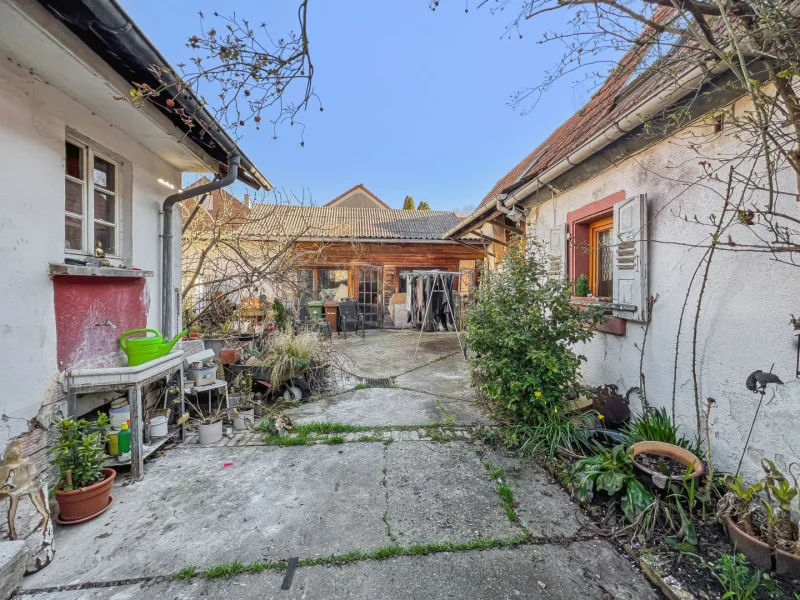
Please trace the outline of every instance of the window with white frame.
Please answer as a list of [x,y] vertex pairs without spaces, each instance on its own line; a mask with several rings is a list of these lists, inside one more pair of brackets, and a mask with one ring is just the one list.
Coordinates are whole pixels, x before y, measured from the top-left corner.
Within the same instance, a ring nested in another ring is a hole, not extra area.
[[67,139],[65,146],[65,248],[67,252],[92,254],[99,247],[109,256],[119,255],[119,243],[118,236],[120,207],[118,198],[119,172],[119,164],[83,143]]

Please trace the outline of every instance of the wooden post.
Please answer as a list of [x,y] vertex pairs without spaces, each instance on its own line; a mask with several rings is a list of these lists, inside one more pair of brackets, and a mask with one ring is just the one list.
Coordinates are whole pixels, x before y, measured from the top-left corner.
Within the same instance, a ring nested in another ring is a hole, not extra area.
[[141,387],[137,386],[128,390],[128,396],[131,419],[131,475],[133,480],[137,481],[141,479],[143,475],[143,450],[142,395]]
[[[184,383],[184,374],[183,361],[179,368],[179,385],[178,383],[180,402],[180,412],[177,418],[181,418],[185,412]],[[184,421],[180,426],[181,430],[180,433],[180,437],[183,442],[186,438],[186,424]]]

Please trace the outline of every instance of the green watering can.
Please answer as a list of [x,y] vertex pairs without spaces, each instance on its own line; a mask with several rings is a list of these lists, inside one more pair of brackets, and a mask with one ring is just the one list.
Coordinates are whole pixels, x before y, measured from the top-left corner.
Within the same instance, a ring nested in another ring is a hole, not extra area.
[[[129,331],[123,334],[120,339],[120,346],[126,354],[128,358],[128,366],[136,366],[156,359],[166,355],[171,351],[176,342],[186,334],[188,330],[184,330],[171,340],[163,338],[158,330],[150,329],[138,329]],[[143,337],[128,339],[130,336],[143,333],[153,333],[156,337]]]

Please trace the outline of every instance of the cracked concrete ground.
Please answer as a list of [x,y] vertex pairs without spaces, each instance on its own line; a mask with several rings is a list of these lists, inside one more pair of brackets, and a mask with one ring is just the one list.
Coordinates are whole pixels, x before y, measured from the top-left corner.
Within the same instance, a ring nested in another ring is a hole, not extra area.
[[[122,476],[114,487],[114,506],[99,518],[78,526],[57,528],[56,560],[43,571],[25,579],[22,594],[32,598],[97,599],[281,598],[426,599],[464,598],[485,599],[540,598],[654,599],[658,597],[643,577],[607,542],[590,538],[581,513],[558,484],[539,468],[470,441],[354,442],[336,445],[206,447],[185,443],[146,465],[145,479],[132,485]],[[295,423],[322,421],[370,426],[490,423],[475,404],[453,334],[425,334],[417,362],[412,359],[418,336],[410,333],[367,332],[367,337],[337,341],[361,366],[359,372],[373,378],[392,377],[404,388],[370,388],[349,392],[292,410]],[[289,590],[280,590],[284,574],[280,569],[222,579],[172,580],[168,577],[188,567],[201,570],[224,564],[280,561],[295,556],[308,563],[332,555],[349,558],[344,565],[300,566]],[[517,521],[510,520],[484,462],[502,467],[514,494]],[[417,554],[419,544],[431,549],[426,556],[406,555],[374,561],[369,553]],[[500,548],[477,550],[487,539]]]

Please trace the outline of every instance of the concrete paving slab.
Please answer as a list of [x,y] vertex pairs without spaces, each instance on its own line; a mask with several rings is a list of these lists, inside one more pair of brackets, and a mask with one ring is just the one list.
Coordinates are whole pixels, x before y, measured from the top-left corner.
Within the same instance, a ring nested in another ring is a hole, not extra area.
[[509,521],[485,469],[478,456],[464,443],[395,442],[388,447],[386,456],[388,497],[388,519],[390,531],[401,545],[455,541],[464,542],[481,538],[509,538],[520,533],[521,529]]
[[460,399],[473,399],[476,395],[470,385],[469,364],[465,361],[462,354],[458,353],[444,359],[433,362],[422,367],[399,376],[395,380],[395,384],[399,386],[441,396]]
[[368,388],[341,394],[332,398],[308,403],[286,411],[293,421],[298,424],[314,422],[331,422],[369,426],[392,426],[423,425],[440,422],[443,416],[433,395],[393,388]]
[[494,451],[486,454],[485,459],[504,469],[507,477],[507,483],[513,488],[515,499],[518,503],[516,510],[521,522],[532,534],[536,538],[546,538],[569,537],[576,535],[583,527],[586,522],[586,517],[562,487],[551,478],[549,474],[536,464],[513,457],[503,456],[501,452]]
[[[349,444],[344,446],[183,448],[174,451],[148,466],[144,481],[131,485],[114,487],[115,503],[102,517],[78,526],[58,528],[55,559],[47,568],[25,579],[25,588],[103,581],[174,573],[188,566],[202,567],[234,561],[275,560],[293,556],[329,555],[357,549],[374,549],[387,545],[386,526],[382,519],[386,506],[382,477],[384,447],[380,444]],[[234,464],[223,469],[226,461]]]
[[[454,332],[423,333],[420,339],[419,332],[403,331],[389,331],[373,330],[366,332],[366,338],[350,336],[345,341],[342,336],[334,336],[334,345],[352,360],[348,369],[360,377],[393,377],[430,362],[442,356],[459,352],[459,342]],[[419,339],[419,348],[415,361],[414,354]]]
[[656,600],[658,596],[639,573],[605,541],[585,541],[565,546],[557,545],[525,546],[514,549],[445,553],[421,557],[400,557],[384,561],[365,561],[341,567],[299,568],[289,591],[279,590],[283,574],[273,573],[240,576],[229,580],[200,580],[63,592],[30,596],[31,600],[133,600],[138,598],[180,600],[203,598],[236,598],[240,600],[392,600],[399,598],[410,600],[451,600],[455,598],[469,598],[473,600],[517,600],[523,598],[541,598],[551,600],[608,600]]

